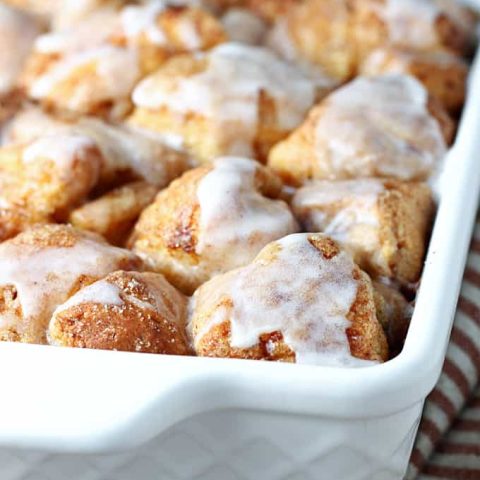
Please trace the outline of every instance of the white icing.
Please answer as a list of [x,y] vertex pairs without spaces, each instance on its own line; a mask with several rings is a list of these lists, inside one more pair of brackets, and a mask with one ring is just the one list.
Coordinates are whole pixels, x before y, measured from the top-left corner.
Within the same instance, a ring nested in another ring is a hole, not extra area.
[[115,305],[119,306],[124,303],[120,296],[120,289],[115,285],[103,279],[81,289],[64,303],[58,307],[53,314],[53,318],[60,312],[76,306],[88,303],[108,305]]
[[255,178],[259,167],[255,161],[243,158],[225,157],[215,160],[213,168],[200,182],[197,189],[197,196],[200,208],[200,225],[198,242],[196,251],[212,265],[218,262],[224,271],[248,263],[268,242],[298,230],[298,227],[288,207],[283,201],[270,199],[259,193]]
[[105,46],[102,47],[70,55],[54,64],[49,70],[34,81],[30,88],[30,94],[35,100],[55,96],[55,90],[61,82],[66,81],[74,75],[76,70],[92,64],[95,68],[95,75],[90,82],[88,76],[83,83],[76,83],[69,97],[64,100],[66,103],[65,107],[74,110],[82,109],[85,105],[89,105],[103,101],[128,97],[135,84],[140,77],[137,55],[133,50]]
[[86,152],[96,145],[89,137],[78,135],[52,135],[38,138],[25,148],[23,155],[23,161],[27,163],[32,163],[42,158],[46,158],[52,160],[60,170],[65,171],[72,169],[75,161],[84,157]]
[[190,112],[194,112],[219,122],[218,134],[222,136],[226,154],[249,156],[253,155],[251,143],[256,133],[258,119],[258,100],[261,91],[265,91],[276,102],[279,127],[286,130],[294,129],[302,120],[315,98],[315,87],[313,82],[302,75],[297,69],[282,61],[266,49],[231,43],[218,46],[207,54],[199,54],[199,58],[205,58],[208,62],[205,71],[186,77],[167,78],[170,88],[165,88],[166,78],[161,70],[140,82],[133,92],[133,101],[139,107],[150,109],[166,107],[173,112],[186,115]]
[[10,91],[14,86],[18,76],[23,68],[24,62],[32,47],[35,38],[39,32],[38,26],[32,18],[22,13],[18,10],[10,8],[2,3],[0,5],[0,94],[4,94]]
[[401,75],[386,75],[378,77],[361,77],[333,93],[324,101],[322,113],[317,122],[315,131],[316,143],[316,151],[323,177],[334,179],[340,178],[378,176],[396,177],[402,179],[426,178],[446,154],[446,145],[438,122],[429,112],[427,107],[428,95],[424,87],[412,77]]
[[261,254],[249,265],[226,275],[222,282],[217,282],[218,289],[207,299],[208,306],[203,304],[202,290],[209,288],[208,284],[200,288],[195,295],[196,308],[208,311],[222,298],[231,298],[233,305],[232,309],[222,307],[216,311],[200,334],[195,339],[196,343],[213,325],[230,320],[231,328],[230,342],[233,347],[248,348],[257,344],[260,335],[278,331],[282,333],[284,341],[295,353],[297,363],[302,363],[337,366],[358,366],[372,364],[355,358],[351,355],[346,330],[351,324],[347,317],[357,294],[358,283],[353,277],[354,263],[351,257],[343,251],[331,259],[326,259],[308,240],[309,234],[296,234],[284,238],[267,247],[273,253],[265,258]]
[[239,8],[231,8],[223,16],[221,20],[230,41],[254,45],[259,45],[267,31],[267,26],[260,18],[248,10]]
[[386,23],[388,28],[390,42],[397,45],[403,45],[420,49],[424,49],[434,46],[438,43],[438,36],[435,23],[440,13],[440,10],[433,0],[384,0],[384,4],[376,4],[376,8]]
[[[37,328],[46,327],[46,323],[57,306],[67,300],[71,289],[82,275],[100,277],[118,269],[120,262],[129,259],[133,259],[134,255],[129,251],[101,243],[93,236],[86,235],[81,238],[71,247],[41,246],[33,245],[15,244],[10,241],[0,244],[0,286],[14,285],[18,294],[18,300],[21,306],[24,328],[31,328],[29,324],[37,324]],[[22,327],[17,316],[13,318],[11,312],[2,312],[0,316],[0,328],[7,328],[13,324],[18,328]]]

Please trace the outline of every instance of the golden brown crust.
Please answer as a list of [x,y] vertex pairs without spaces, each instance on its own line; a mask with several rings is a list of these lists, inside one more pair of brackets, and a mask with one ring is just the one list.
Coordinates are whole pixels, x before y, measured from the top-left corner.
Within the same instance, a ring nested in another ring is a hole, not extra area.
[[[60,222],[66,220],[70,211],[84,201],[96,182],[103,159],[97,147],[87,139],[71,136],[53,140],[46,137],[30,144],[5,147],[0,150],[0,178],[2,207],[0,209],[0,240],[10,238],[31,225],[39,223]],[[72,145],[73,150],[67,153],[48,149],[67,144]],[[42,145],[40,149],[35,150],[38,145]],[[31,151],[36,151],[32,158]]]
[[158,189],[156,187],[145,182],[134,182],[115,189],[100,197],[78,208],[71,213],[69,218],[69,222],[76,227],[95,232],[103,236],[112,244],[123,245],[140,214],[154,199]]
[[347,1],[342,0],[308,0],[292,3],[293,7],[289,9],[285,18],[287,32],[290,40],[293,44],[296,51],[306,60],[323,68],[326,73],[339,80],[347,80],[354,75],[356,64],[356,46],[351,33],[351,17],[350,8]]
[[[190,327],[195,349],[199,356],[220,357],[295,362],[296,354],[284,341],[281,332],[276,331],[261,335],[256,344],[248,348],[237,348],[230,345],[231,321],[212,322],[212,318],[221,313],[227,318],[232,315],[235,301],[228,293],[221,294],[234,278],[241,274],[242,268],[214,278],[200,287],[195,294]],[[383,330],[376,317],[372,284],[368,276],[355,265],[352,276],[357,283],[357,292],[347,317],[351,324],[346,330],[351,355],[362,360],[384,361],[388,360],[388,346]],[[340,246],[330,238],[312,234],[308,240],[326,260],[330,260],[340,253]],[[277,253],[280,246],[274,242],[265,248],[256,260],[262,267],[275,262]],[[308,293],[306,289],[302,294],[308,299]]]
[[172,182],[168,188],[161,191],[152,204],[143,211],[131,237],[129,243],[133,250],[142,255],[149,268],[164,274],[169,281],[182,291],[192,293],[199,281],[192,275],[185,275],[183,268],[176,269],[174,265],[179,264],[187,268],[197,265],[199,260],[195,250],[198,239],[199,213],[199,207],[196,193],[199,182],[210,171],[212,167],[200,167],[187,172],[180,178]]
[[[380,231],[380,240],[382,247],[382,254],[387,260],[391,272],[390,276],[402,282],[415,283],[420,277],[429,234],[435,210],[435,207],[430,188],[424,183],[411,183],[388,181],[385,184],[386,191],[379,199]],[[374,272],[381,275],[381,272]]]
[[102,289],[106,283],[115,289],[119,304],[110,304],[93,298],[76,304],[74,299],[82,297],[82,291],[78,292],[79,297],[71,297],[67,303],[58,307],[49,326],[49,342],[57,345],[74,347],[181,355],[189,354],[190,350],[185,331],[187,299],[176,290],[159,274],[118,271],[109,275],[102,280],[87,287],[91,291],[97,288]]

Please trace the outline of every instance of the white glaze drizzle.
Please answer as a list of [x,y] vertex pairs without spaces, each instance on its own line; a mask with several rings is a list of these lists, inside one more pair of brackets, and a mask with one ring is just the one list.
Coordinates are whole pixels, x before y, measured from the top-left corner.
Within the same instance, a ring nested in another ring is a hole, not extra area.
[[60,83],[70,78],[76,70],[94,64],[95,78],[94,82],[84,82],[73,89],[70,97],[65,99],[67,108],[74,110],[81,109],[86,105],[101,101],[128,97],[135,84],[140,76],[137,55],[133,50],[123,49],[107,46],[97,48],[71,55],[56,63],[44,74],[38,77],[32,84],[30,88],[30,95],[36,99],[48,98],[55,95],[55,90]]
[[255,178],[259,167],[255,161],[243,158],[223,157],[214,161],[213,168],[200,182],[197,189],[197,196],[200,207],[200,232],[196,251],[210,263],[221,264],[222,271],[245,264],[252,260],[261,249],[271,241],[297,231],[298,227],[287,205],[283,201],[270,199],[261,194],[255,184]]
[[248,348],[257,344],[260,335],[278,331],[282,333],[284,341],[295,353],[297,363],[337,366],[362,366],[374,363],[355,358],[351,355],[346,330],[352,323],[346,318],[357,295],[358,282],[353,278],[354,263],[350,255],[343,251],[331,259],[326,259],[308,240],[309,234],[295,234],[284,238],[267,247],[275,252],[265,257],[261,254],[249,265],[229,273],[219,283],[217,276],[217,288],[207,300],[208,305],[203,304],[202,290],[209,288],[208,283],[198,290],[193,299],[197,302],[193,309],[210,309],[222,298],[232,299],[233,308],[218,308],[197,337],[196,342],[215,325],[230,320],[231,328],[230,345],[239,348]]
[[164,318],[178,322],[182,321],[182,313],[184,306],[181,295],[165,279],[162,275],[148,272],[131,272],[125,273],[129,278],[127,286],[131,285],[133,288],[137,284],[142,284],[146,287],[149,297],[144,300],[113,283],[115,275],[123,272],[116,272],[81,289],[65,302],[57,307],[50,322],[49,330],[53,330],[58,314],[73,307],[88,304],[120,307],[129,303],[141,310],[153,310],[159,313]]
[[96,146],[92,139],[85,136],[72,134],[73,135],[49,135],[40,137],[27,146],[23,153],[23,161],[27,163],[32,163],[42,158],[46,158],[54,162],[59,170],[66,171],[73,169],[73,163],[77,160],[85,157],[86,152]]
[[220,122],[221,126],[218,130],[224,138],[226,154],[248,156],[253,154],[251,144],[256,132],[258,121],[258,99],[262,90],[276,101],[279,127],[286,130],[294,129],[302,120],[315,98],[315,87],[313,82],[302,75],[298,70],[279,59],[266,49],[233,43],[219,45],[207,54],[198,54],[200,58],[205,58],[208,63],[205,71],[194,75],[169,79],[172,88],[165,89],[165,78],[162,71],[143,80],[134,90],[133,99],[136,106],[149,109],[167,107],[170,111],[180,114],[197,113]]
[[79,305],[90,303],[106,305],[113,305],[120,306],[125,302],[120,297],[120,293],[121,291],[118,286],[111,283],[104,279],[102,279],[87,286],[81,289],[57,308],[53,314],[53,318],[60,312]]
[[430,175],[446,154],[446,145],[438,122],[429,112],[427,107],[428,95],[424,87],[414,78],[404,75],[385,75],[377,77],[359,77],[354,81],[330,95],[324,102],[324,108],[315,128],[316,150],[325,177],[332,179],[354,177],[383,176],[405,179],[424,178]]

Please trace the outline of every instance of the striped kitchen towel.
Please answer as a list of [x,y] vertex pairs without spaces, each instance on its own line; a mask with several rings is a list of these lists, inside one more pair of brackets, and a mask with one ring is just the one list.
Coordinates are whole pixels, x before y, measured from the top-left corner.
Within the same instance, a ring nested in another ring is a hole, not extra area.
[[435,389],[428,398],[425,407],[406,480],[480,480],[480,218],[477,222],[468,259],[450,343],[447,353],[442,374]]

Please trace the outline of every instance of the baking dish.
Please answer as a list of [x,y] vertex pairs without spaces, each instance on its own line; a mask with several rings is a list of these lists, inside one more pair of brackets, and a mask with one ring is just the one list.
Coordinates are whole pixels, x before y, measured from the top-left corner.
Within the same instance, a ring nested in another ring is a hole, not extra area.
[[179,357],[72,349],[5,343],[0,344],[0,361],[4,364],[0,400],[1,479],[122,479],[268,479],[398,480],[405,471],[425,398],[435,385],[443,363],[480,191],[480,165],[477,157],[480,147],[480,58],[478,54],[469,78],[469,93],[456,141],[448,156],[438,185],[439,207],[412,322],[403,351],[398,357],[384,364],[364,369],[346,369],[238,360]]

